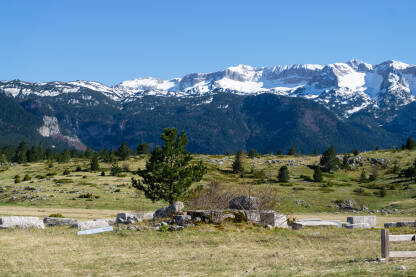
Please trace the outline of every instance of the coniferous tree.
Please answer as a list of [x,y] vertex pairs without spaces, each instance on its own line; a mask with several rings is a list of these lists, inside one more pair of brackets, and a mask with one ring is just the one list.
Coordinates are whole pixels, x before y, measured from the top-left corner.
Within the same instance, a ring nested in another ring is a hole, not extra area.
[[98,156],[101,160],[106,161],[108,158],[108,154],[107,150],[103,147],[98,151]]
[[233,173],[237,174],[241,174],[244,173],[244,170],[242,158],[242,151],[237,151],[236,155],[235,156],[234,163],[233,161],[232,167]]
[[105,162],[110,163],[112,163],[116,161],[117,160],[116,151],[113,149],[112,149],[108,152],[107,159],[106,158]]
[[157,147],[153,150],[144,170],[138,170],[138,174],[144,181],[132,179],[132,186],[139,190],[144,192],[145,196],[153,201],[164,200],[172,204],[180,198],[193,183],[201,180],[206,171],[206,167],[200,162],[194,165],[190,165],[192,158],[189,152],[184,149],[187,143],[187,137],[183,131],[179,136],[176,128],[168,128],[163,130],[162,137],[164,144],[161,148]]
[[114,161],[111,168],[110,173],[112,176],[116,176],[122,172],[122,170],[120,166],[117,165],[119,164],[115,161]]
[[51,149],[49,148],[47,148],[45,152],[45,157],[48,161],[52,161],[53,159],[53,153]]
[[149,148],[148,144],[144,142],[144,143],[139,144],[137,148],[137,154],[140,155],[145,154],[146,156],[149,152]]
[[94,155],[92,159],[91,160],[90,165],[91,171],[98,171],[100,167],[99,166],[98,155]]
[[314,168],[314,171],[313,178],[315,182],[322,182],[323,180],[322,172],[319,166],[318,166]]
[[131,150],[128,144],[124,142],[120,145],[120,146],[117,151],[117,156],[123,161],[128,159],[131,153]]
[[339,162],[337,157],[336,156],[336,152],[334,146],[332,146],[326,150],[323,154],[320,160],[320,165],[328,172],[337,170],[339,166]]
[[278,180],[280,182],[284,182],[284,183],[289,181],[290,177],[289,174],[289,170],[287,166],[283,166],[279,169]]
[[70,152],[67,148],[61,153],[59,160],[61,163],[65,163],[69,162],[71,157]]
[[409,150],[412,150],[416,148],[416,142],[413,138],[409,137],[406,142],[405,148]]
[[293,146],[291,147],[290,148],[288,152],[288,155],[295,155],[297,152],[295,147]]
[[364,169],[363,169],[361,173],[359,182],[362,183],[368,182],[367,181],[367,176]]
[[248,157],[251,158],[255,158],[258,154],[256,150],[255,149],[251,149],[248,154]]
[[18,163],[25,163],[27,160],[27,155],[28,147],[26,143],[27,142],[22,141],[19,145],[17,149],[15,154],[14,161]]
[[314,156],[318,156],[319,154],[317,149],[315,147],[313,154]]
[[345,170],[350,170],[349,157],[348,155],[344,155],[343,158],[342,164],[342,168]]
[[85,151],[84,153],[84,157],[88,159],[91,159],[94,155],[94,150],[90,147],[88,146]]
[[71,158],[75,158],[80,157],[79,153],[76,149],[72,148],[70,151],[70,154]]
[[278,149],[276,153],[276,155],[282,155],[282,153],[280,149]]

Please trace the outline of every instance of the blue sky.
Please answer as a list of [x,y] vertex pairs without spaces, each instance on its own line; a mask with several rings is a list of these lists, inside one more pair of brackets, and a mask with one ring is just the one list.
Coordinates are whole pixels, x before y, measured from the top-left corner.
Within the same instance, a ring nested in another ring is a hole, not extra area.
[[357,58],[370,63],[378,63],[392,58],[416,65],[416,21],[413,16],[416,11],[416,1],[410,0],[391,1],[375,0],[321,1],[317,0],[291,1],[196,0],[136,1],[77,0],[67,1],[53,0],[31,1],[0,1],[1,14],[0,19],[0,80],[18,79],[29,81],[79,80],[95,80],[110,85],[132,78],[152,76],[166,79],[194,72],[213,72],[236,64],[247,64],[255,66],[264,66],[303,63],[317,63],[324,64]]

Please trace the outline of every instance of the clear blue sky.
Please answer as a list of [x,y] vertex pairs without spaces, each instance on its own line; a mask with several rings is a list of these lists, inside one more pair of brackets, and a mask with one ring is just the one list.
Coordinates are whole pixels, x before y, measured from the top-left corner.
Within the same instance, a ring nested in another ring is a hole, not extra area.
[[74,0],[69,1],[51,0],[33,1],[33,0],[0,1],[0,51],[0,80],[20,79],[29,81],[78,80],[95,80],[110,85],[132,78],[152,76],[166,79],[194,72],[210,72],[241,63],[256,66],[303,63],[317,63],[324,64],[356,58],[371,63],[378,63],[385,60],[395,59],[416,65],[416,0],[388,1],[376,0],[321,1],[317,0],[291,1],[195,0],[138,1]]

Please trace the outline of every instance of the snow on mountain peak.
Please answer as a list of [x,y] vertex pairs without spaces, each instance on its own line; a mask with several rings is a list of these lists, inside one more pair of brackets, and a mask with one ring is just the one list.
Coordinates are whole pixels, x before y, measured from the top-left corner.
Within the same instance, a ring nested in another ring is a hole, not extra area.
[[328,65],[306,64],[301,64],[267,67],[255,67],[241,64],[229,67],[223,70],[209,73],[192,73],[179,78],[164,80],[152,77],[127,80],[112,87],[106,86],[97,82],[82,81],[64,82],[35,83],[23,82],[18,80],[0,82],[0,91],[15,97],[24,97],[30,94],[41,96],[56,96],[63,93],[82,93],[87,89],[100,92],[116,101],[132,101],[145,95],[168,96],[176,96],[181,97],[207,95],[221,91],[246,95],[268,92],[274,94],[308,98],[321,103],[332,109],[336,109],[346,116],[350,115],[370,105],[383,101],[389,105],[399,106],[414,101],[416,92],[416,66],[392,60],[373,65],[354,59],[344,63],[333,63]]

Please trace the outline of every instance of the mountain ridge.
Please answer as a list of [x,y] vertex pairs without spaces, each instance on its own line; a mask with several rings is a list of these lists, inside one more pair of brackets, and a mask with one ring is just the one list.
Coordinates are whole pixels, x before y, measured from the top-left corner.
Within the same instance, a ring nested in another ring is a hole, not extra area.
[[382,113],[396,110],[416,100],[416,66],[392,60],[373,65],[354,59],[344,63],[335,63],[326,65],[308,64],[297,64],[288,66],[254,67],[246,65],[240,65],[229,67],[223,70],[209,73],[193,73],[187,74],[180,78],[174,78],[166,80],[150,77],[127,80],[110,87],[94,81],[48,82],[33,83],[16,80],[0,82],[0,91],[14,97],[23,98],[33,94],[40,96],[55,96],[65,93],[81,92],[86,89],[94,90],[115,101],[122,102],[130,102],[147,95],[160,96],[189,97],[207,95],[222,92],[244,95],[255,95],[263,93],[269,93],[286,96],[307,98],[322,104],[342,117],[347,118],[356,113],[362,111],[373,113],[375,118],[383,117]]

